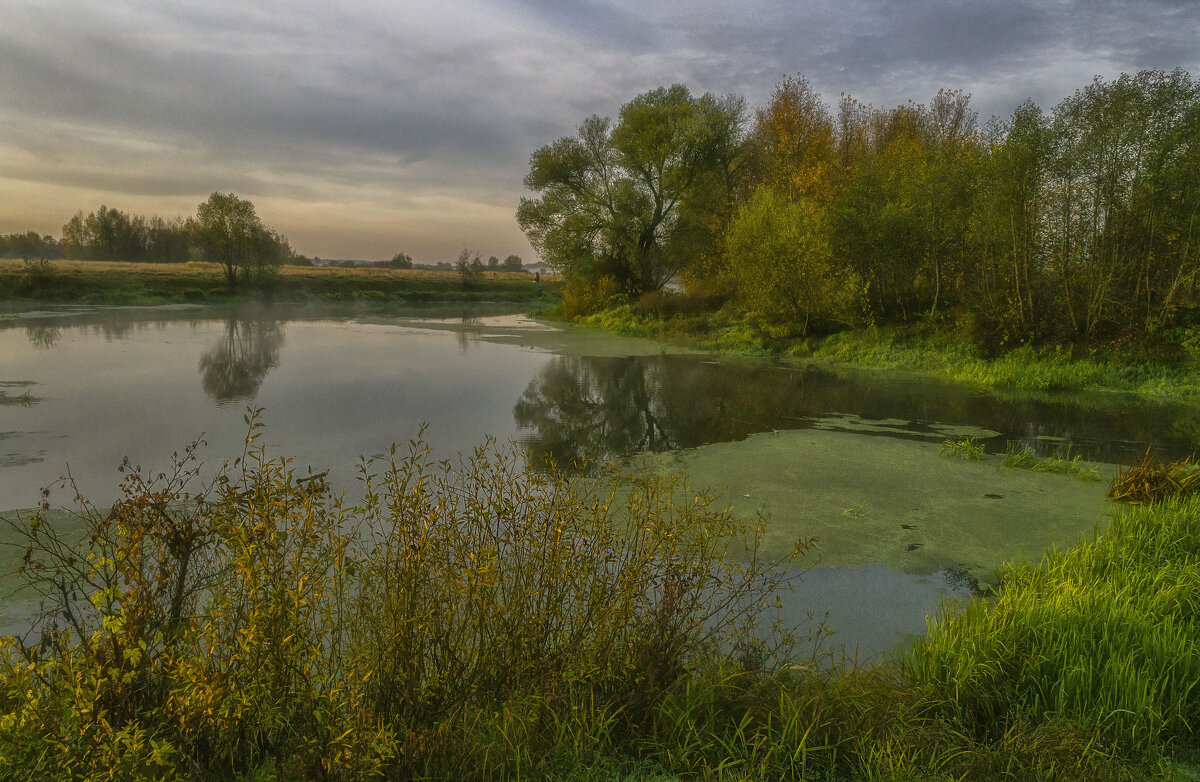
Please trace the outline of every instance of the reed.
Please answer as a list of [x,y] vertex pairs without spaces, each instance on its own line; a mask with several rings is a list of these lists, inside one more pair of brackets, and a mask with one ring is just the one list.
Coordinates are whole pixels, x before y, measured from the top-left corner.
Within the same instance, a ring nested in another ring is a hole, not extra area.
[[1118,469],[1109,487],[1107,495],[1115,500],[1132,504],[1150,504],[1174,497],[1194,495],[1200,488],[1200,465],[1191,457],[1166,463],[1155,460],[1148,449],[1139,461],[1127,467]]

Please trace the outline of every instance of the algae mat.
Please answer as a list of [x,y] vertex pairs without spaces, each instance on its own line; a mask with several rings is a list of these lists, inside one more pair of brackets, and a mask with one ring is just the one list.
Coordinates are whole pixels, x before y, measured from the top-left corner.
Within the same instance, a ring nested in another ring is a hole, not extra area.
[[682,473],[694,488],[723,492],[733,510],[744,515],[764,511],[768,516],[766,544],[768,555],[786,555],[798,538],[815,537],[817,545],[806,561],[819,567],[856,567],[877,563],[896,571],[925,576],[949,568],[991,584],[997,566],[1020,557],[1038,561],[1050,545],[1067,546],[1089,536],[1110,518],[1113,506],[1104,496],[1113,467],[1102,467],[1100,481],[1082,481],[1068,476],[1004,468],[996,455],[972,462],[941,454],[936,443],[821,429],[805,429],[757,434],[745,439],[637,458],[635,469]]

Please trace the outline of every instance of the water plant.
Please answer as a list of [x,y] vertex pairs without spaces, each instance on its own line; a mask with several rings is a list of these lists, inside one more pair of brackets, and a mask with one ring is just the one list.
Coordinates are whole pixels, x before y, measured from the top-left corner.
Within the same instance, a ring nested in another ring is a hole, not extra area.
[[161,475],[126,465],[123,497],[110,511],[80,506],[87,533],[77,546],[41,514],[10,522],[25,539],[25,577],[46,596],[47,615],[35,634],[3,641],[0,651],[0,777],[162,779],[689,779],[1092,780],[1181,779],[1165,757],[1197,749],[1192,727],[1200,717],[1200,498],[1172,500],[1123,515],[1091,543],[1006,569],[996,592],[932,619],[928,634],[892,659],[866,664],[850,658],[789,656],[754,629],[782,583],[754,553],[760,527],[719,511],[670,477],[564,476],[553,470],[528,471],[516,452],[487,443],[456,461],[435,461],[420,438],[360,465],[361,500],[332,495],[323,475],[265,455],[257,417],[249,415],[249,445],[240,459],[204,483],[192,449]]
[[1006,453],[1003,466],[1010,468],[1069,475],[1080,480],[1091,481],[1100,479],[1099,469],[1085,462],[1079,454],[1073,456],[1065,455],[1038,456],[1032,449],[1025,445],[1010,441],[1006,444]]
[[32,392],[28,390],[16,396],[9,396],[6,390],[0,389],[0,406],[7,405],[18,405],[28,407],[41,400],[37,397],[33,396]]
[[944,440],[939,446],[939,453],[948,456],[954,456],[967,461],[978,461],[982,459],[985,453],[984,446],[974,437],[969,436],[957,440],[951,439]]
[[1200,489],[1200,463],[1190,458],[1167,462],[1155,460],[1148,449],[1139,461],[1125,468],[1118,469],[1108,489],[1108,496],[1118,501],[1134,504],[1152,504],[1172,497],[1193,495]]

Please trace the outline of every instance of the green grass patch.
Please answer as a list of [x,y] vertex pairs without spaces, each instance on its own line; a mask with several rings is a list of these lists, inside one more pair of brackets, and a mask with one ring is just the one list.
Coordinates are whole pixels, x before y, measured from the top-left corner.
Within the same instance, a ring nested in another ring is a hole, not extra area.
[[928,687],[947,717],[973,737],[998,738],[1018,724],[1036,725],[1060,719],[1083,728],[1085,740],[1130,758],[1165,748],[1196,749],[1195,725],[1200,717],[1200,501],[1178,500],[1117,516],[1110,528],[1091,543],[1063,551],[1053,549],[1039,565],[1015,564],[1005,570],[993,601],[975,600],[958,613],[946,612],[933,621],[926,638],[904,659],[905,677]]
[[1080,480],[1090,481],[1099,479],[1100,475],[1099,469],[1084,461],[1080,455],[1068,456],[1053,456],[1043,457],[1039,456],[1026,446],[1010,441],[1007,445],[1003,466],[1008,468],[1069,475]]
[[[716,352],[744,355],[774,355],[859,368],[898,371],[933,375],[971,386],[1005,392],[1055,396],[1080,393],[1107,392],[1131,393],[1153,399],[1168,399],[1191,403],[1200,402],[1200,366],[1184,359],[1172,364],[1150,359],[1128,359],[1119,353],[1083,352],[1060,346],[1037,347],[1021,346],[996,356],[986,355],[956,332],[929,326],[895,327],[866,327],[806,338],[774,338],[757,330],[748,319],[727,309],[700,311],[665,307],[649,308],[618,301],[597,312],[568,318],[583,325],[608,330],[621,335],[665,339]],[[563,312],[548,311],[547,317],[563,316]]]
[[958,440],[948,439],[939,444],[939,452],[943,455],[957,457],[966,461],[978,461],[982,459],[985,453],[984,447],[975,437],[966,437]]

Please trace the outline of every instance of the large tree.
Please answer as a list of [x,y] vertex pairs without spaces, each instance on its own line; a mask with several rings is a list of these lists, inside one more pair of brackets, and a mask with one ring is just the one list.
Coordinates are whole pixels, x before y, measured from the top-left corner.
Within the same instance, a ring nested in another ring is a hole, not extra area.
[[522,199],[516,216],[543,260],[569,277],[585,280],[611,276],[627,292],[656,291],[695,258],[709,204],[727,198],[728,172],[742,145],[743,107],[739,98],[718,99],[710,94],[693,97],[682,84],[641,94],[623,106],[616,122],[595,115],[584,121],[575,137],[564,137],[533,152],[525,185],[540,197]]
[[236,287],[239,270],[245,268],[247,264],[260,256],[267,232],[250,201],[241,199],[232,193],[215,192],[197,209],[197,218],[206,253],[209,258],[222,264],[230,288]]

